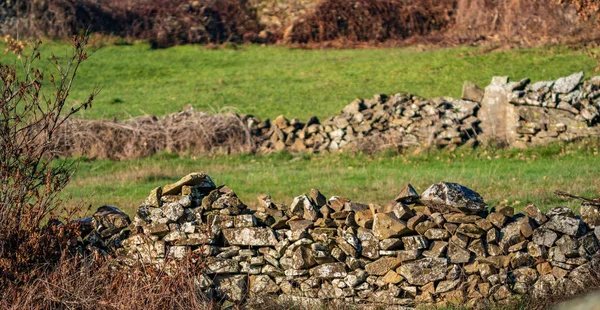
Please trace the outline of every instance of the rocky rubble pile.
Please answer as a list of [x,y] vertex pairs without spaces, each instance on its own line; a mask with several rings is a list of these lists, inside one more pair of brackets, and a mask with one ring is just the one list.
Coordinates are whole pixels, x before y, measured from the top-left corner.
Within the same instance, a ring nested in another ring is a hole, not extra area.
[[600,128],[598,124],[600,120],[600,75],[584,81],[583,71],[569,76],[561,78],[555,81],[542,81],[531,84],[528,78],[517,82],[508,83],[508,79],[503,81],[510,94],[509,102],[518,107],[519,123],[517,131],[519,135],[520,144],[526,146],[546,143],[559,140],[568,141],[583,137],[600,135]]
[[475,116],[479,107],[479,102],[449,98],[424,99],[410,94],[397,94],[392,96],[378,95],[366,100],[358,99],[346,106],[339,115],[334,116],[321,123],[318,118],[312,117],[305,124],[296,119],[288,120],[282,115],[272,121],[259,119],[251,116],[246,117],[246,122],[258,146],[259,152],[279,151],[283,150],[316,152],[323,151],[335,151],[347,147],[351,149],[360,148],[359,144],[369,139],[390,140],[397,146],[447,147],[452,148],[465,144],[475,144],[477,135],[480,131],[478,127],[479,119]]
[[203,275],[197,279],[198,285],[207,295],[239,302],[255,297],[273,295],[314,307],[325,299],[355,304],[383,304],[409,308],[419,304],[437,305],[458,302],[479,308],[494,302],[506,302],[520,294],[532,294],[537,298],[554,294],[575,294],[595,280],[599,262],[600,213],[598,204],[585,203],[579,217],[566,207],[557,207],[544,214],[534,205],[526,206],[524,214],[515,214],[513,208],[506,206],[490,208],[479,194],[459,184],[442,182],[431,186],[420,195],[409,185],[400,192],[394,200],[382,205],[357,203],[345,198],[334,196],[328,199],[316,189],[297,197],[289,205],[273,202],[268,194],[260,196],[258,207],[249,208],[226,186],[217,187],[208,175],[194,172],[174,184],[154,189],[138,210],[132,225],[132,235],[122,242],[122,260],[131,264],[137,261],[160,265],[175,263],[188,255],[200,257],[204,264]]

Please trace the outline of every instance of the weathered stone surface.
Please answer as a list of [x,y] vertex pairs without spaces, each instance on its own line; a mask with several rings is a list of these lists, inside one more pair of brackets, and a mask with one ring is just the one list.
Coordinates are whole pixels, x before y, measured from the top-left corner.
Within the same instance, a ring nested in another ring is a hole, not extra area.
[[462,263],[467,263],[470,261],[471,253],[467,250],[457,245],[454,242],[450,242],[448,246],[447,254],[449,259],[451,263],[457,264]]
[[92,217],[92,224],[94,229],[99,232],[101,236],[106,237],[113,235],[119,232],[128,226],[131,222],[128,216],[123,212],[117,208],[113,206],[103,206],[99,207]]
[[583,233],[585,229],[581,220],[572,217],[557,215],[550,218],[548,222],[545,223],[542,227],[558,232],[572,236],[577,236]]
[[396,196],[395,200],[402,203],[407,204],[411,204],[417,202],[419,198],[419,194],[416,191],[412,186],[413,185],[409,184]]
[[444,229],[439,229],[433,228],[427,230],[424,235],[427,239],[432,240],[446,240],[450,238],[450,233]]
[[407,237],[403,237],[402,240],[404,247],[405,250],[417,250],[426,249],[429,245],[428,241],[425,237],[421,236],[409,236]]
[[443,182],[433,185],[424,192],[421,196],[421,202],[435,210],[442,213],[454,212],[475,213],[485,211],[488,207],[481,196],[477,193],[461,185],[454,183]]
[[229,275],[227,276],[219,276],[215,278],[214,282],[218,293],[221,296],[232,301],[242,301],[246,297],[247,291],[247,275]]
[[481,102],[483,98],[484,94],[483,90],[477,86],[477,85],[472,82],[468,81],[466,81],[463,83],[461,99],[468,100],[477,102]]
[[384,275],[390,271],[395,269],[402,263],[399,259],[395,257],[383,257],[370,263],[365,266],[365,270],[368,274],[380,276]]
[[310,275],[314,277],[322,279],[326,279],[343,278],[347,276],[346,268],[344,263],[329,263],[327,264],[323,264],[310,269]]
[[447,260],[444,258],[423,258],[423,259],[401,265],[398,269],[399,273],[411,284],[416,285],[424,285],[431,282],[444,279],[446,276],[448,264]]
[[162,195],[176,195],[180,193],[181,189],[184,185],[191,185],[201,189],[205,191],[209,191],[215,189],[216,187],[210,176],[204,173],[200,173],[191,173],[187,175],[175,183],[164,186],[162,190]]
[[225,239],[230,245],[255,246],[275,246],[278,242],[276,237],[272,229],[268,228],[248,227],[242,228],[224,229],[222,232]]
[[373,228],[373,233],[379,240],[383,240],[389,238],[401,236],[409,232],[410,231],[404,221],[400,220],[392,213],[379,213],[374,215]]
[[599,206],[583,203],[582,204],[580,210],[581,216],[581,220],[585,223],[590,227],[593,228],[600,225],[600,208]]
[[568,93],[575,89],[579,83],[580,83],[584,76],[584,72],[579,72],[573,74],[569,76],[560,78],[554,83],[553,90],[554,91],[558,93]]
[[249,278],[250,293],[255,295],[272,294],[277,294],[280,290],[279,286],[267,275],[251,275]]

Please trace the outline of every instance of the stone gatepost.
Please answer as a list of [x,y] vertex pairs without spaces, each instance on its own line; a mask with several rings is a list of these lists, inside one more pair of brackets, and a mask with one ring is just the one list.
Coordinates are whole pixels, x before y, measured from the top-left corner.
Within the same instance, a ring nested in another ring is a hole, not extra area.
[[483,133],[480,136],[480,140],[484,145],[493,142],[509,145],[516,141],[518,136],[516,129],[518,125],[519,117],[517,108],[513,105],[509,103],[510,85],[508,82],[508,77],[493,77],[490,85],[486,87],[479,111],[477,116],[481,120],[480,127]]

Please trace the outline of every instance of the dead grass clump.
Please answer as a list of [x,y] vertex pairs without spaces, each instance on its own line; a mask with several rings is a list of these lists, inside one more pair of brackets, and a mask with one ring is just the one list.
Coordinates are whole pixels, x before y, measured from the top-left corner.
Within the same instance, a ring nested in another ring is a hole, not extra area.
[[164,151],[179,153],[250,153],[254,148],[253,142],[247,127],[239,116],[233,113],[225,113],[209,114],[191,111],[186,111],[159,118],[148,116],[137,117],[121,122],[115,122],[108,120],[91,120],[71,119],[56,138],[56,146],[59,151],[57,155],[62,157],[84,155],[91,158],[118,160],[146,157]]
[[8,285],[0,293],[0,308],[5,309],[146,309],[216,309],[214,302],[204,294],[198,285],[198,277],[203,268],[189,259],[184,262],[177,262],[177,268],[165,268],[150,266],[136,265],[132,267],[123,267],[114,260],[109,258],[92,259],[90,256],[81,258],[64,256],[60,263],[53,265],[51,270],[31,282],[19,285]]

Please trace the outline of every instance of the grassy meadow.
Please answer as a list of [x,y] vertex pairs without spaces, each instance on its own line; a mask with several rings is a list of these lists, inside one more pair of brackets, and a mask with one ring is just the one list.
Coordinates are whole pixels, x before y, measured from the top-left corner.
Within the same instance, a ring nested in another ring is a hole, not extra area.
[[420,193],[431,184],[442,181],[458,182],[479,192],[491,206],[500,203],[512,205],[519,209],[530,203],[534,203],[544,210],[560,205],[578,206],[578,202],[567,202],[552,194],[556,189],[593,197],[600,196],[600,158],[598,154],[600,143],[595,142],[562,145],[556,144],[524,150],[460,149],[452,153],[443,151],[415,154],[380,153],[375,155],[351,154],[325,154],[292,156],[286,153],[256,156],[240,155],[211,157],[202,155],[181,157],[169,153],[144,159],[118,162],[104,161],[80,161],[79,170],[64,193],[75,198],[69,203],[89,202],[94,209],[103,204],[114,204],[132,215],[151,189],[177,180],[189,172],[200,171],[208,173],[218,185],[225,184],[235,191],[246,204],[254,204],[259,193],[270,193],[274,200],[289,204],[295,196],[306,193],[312,188],[317,188],[328,197],[336,195],[350,198],[358,202],[373,202],[382,203],[393,198],[407,183],[411,183]]
[[[583,70],[589,78],[597,64],[581,51],[562,47],[553,47],[489,52],[481,48],[465,47],[424,50],[416,47],[380,49],[318,50],[291,49],[281,46],[244,45],[233,48],[209,49],[203,46],[190,45],[158,50],[150,49],[149,44],[139,43],[133,45],[110,45],[98,48],[92,44],[90,57],[81,67],[71,95],[72,100],[83,100],[96,85],[102,89],[94,102],[94,107],[79,116],[89,118],[113,118],[122,119],[144,114],[163,115],[177,111],[190,104],[200,110],[215,111],[230,107],[242,113],[272,118],[282,114],[293,118],[306,119],[314,115],[322,119],[335,114],[357,97],[368,98],[377,93],[394,94],[400,92],[410,92],[424,97],[447,96],[460,97],[463,80],[470,80],[484,88],[494,75],[506,75],[515,80],[528,77],[535,81],[553,79]],[[53,54],[60,58],[68,56],[69,44],[57,42],[47,42],[42,45],[42,61],[47,71],[51,69],[45,59]],[[11,54],[0,57],[1,61],[10,63],[18,60]]]

